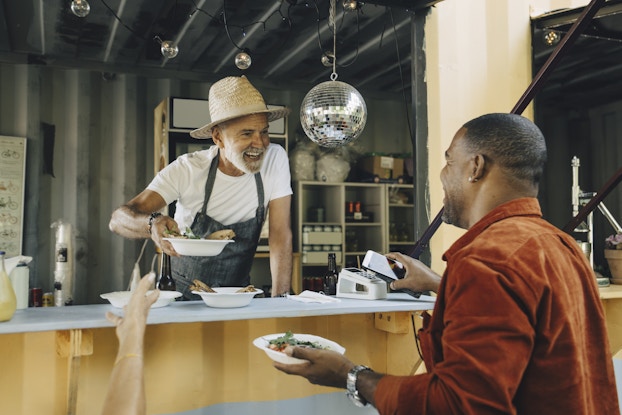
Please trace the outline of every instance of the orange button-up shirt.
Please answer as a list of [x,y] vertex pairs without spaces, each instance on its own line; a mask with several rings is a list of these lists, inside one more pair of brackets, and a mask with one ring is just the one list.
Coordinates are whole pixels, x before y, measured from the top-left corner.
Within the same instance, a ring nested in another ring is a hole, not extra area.
[[380,414],[459,414],[592,415],[619,414],[612,359],[605,324],[604,315],[593,271],[573,238],[542,219],[537,199],[525,198],[509,202],[491,211],[452,245],[443,258],[447,263],[433,314],[424,324],[419,336],[428,373],[414,376],[384,376],[378,383],[374,398]]

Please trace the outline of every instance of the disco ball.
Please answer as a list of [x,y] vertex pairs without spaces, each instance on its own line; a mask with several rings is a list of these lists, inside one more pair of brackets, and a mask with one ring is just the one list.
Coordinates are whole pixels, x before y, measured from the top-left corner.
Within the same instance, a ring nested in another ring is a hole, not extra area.
[[300,120],[305,133],[311,140],[324,147],[336,147],[344,145],[358,138],[362,132],[366,123],[367,111],[365,101],[359,92],[353,87],[346,83],[334,80],[321,83],[310,90],[302,101],[300,112]]

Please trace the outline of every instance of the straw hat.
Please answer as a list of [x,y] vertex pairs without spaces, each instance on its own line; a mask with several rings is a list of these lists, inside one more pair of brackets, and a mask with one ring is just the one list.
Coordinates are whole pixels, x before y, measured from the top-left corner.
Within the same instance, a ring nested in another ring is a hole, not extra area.
[[265,113],[268,117],[269,122],[282,118],[289,114],[290,110],[286,108],[268,109],[261,94],[248,80],[244,75],[240,77],[227,77],[218,81],[211,86],[209,93],[209,109],[211,122],[203,127],[191,131],[190,135],[195,138],[202,139],[207,139],[212,137],[212,128],[220,123],[233,119],[249,115]]

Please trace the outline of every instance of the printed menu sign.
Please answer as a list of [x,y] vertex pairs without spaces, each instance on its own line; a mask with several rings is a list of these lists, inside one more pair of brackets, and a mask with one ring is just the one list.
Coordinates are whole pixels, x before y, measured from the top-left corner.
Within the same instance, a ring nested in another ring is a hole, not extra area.
[[6,257],[9,258],[17,255],[21,255],[22,245],[23,221],[24,184],[26,152],[26,139],[22,137],[0,136],[0,250],[6,251]]

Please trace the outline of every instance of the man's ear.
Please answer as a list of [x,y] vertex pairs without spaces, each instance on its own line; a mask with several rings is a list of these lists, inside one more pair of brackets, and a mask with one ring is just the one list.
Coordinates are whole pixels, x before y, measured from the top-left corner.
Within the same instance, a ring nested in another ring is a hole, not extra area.
[[473,162],[472,173],[471,178],[472,176],[473,181],[477,181],[483,178],[484,174],[486,170],[486,161],[485,157],[481,154],[476,154],[473,158]]
[[216,145],[220,148],[224,148],[224,145],[222,135],[222,131],[218,126],[214,126],[212,130],[212,139]]

